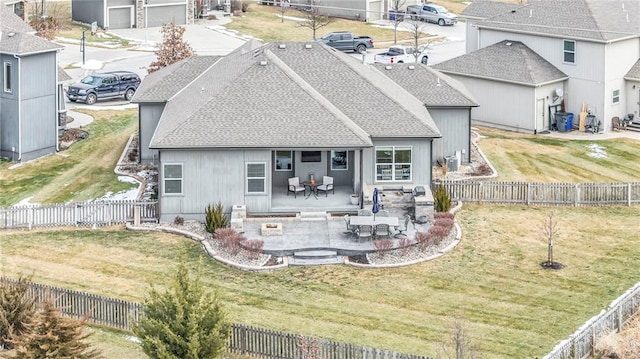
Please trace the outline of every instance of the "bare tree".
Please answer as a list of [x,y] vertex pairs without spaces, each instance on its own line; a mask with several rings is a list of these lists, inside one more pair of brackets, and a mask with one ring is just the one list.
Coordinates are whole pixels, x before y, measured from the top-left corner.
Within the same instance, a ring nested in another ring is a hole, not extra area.
[[286,10],[290,7],[290,3],[289,0],[281,0],[280,3],[280,12],[281,22],[283,23]]
[[554,262],[553,257],[553,243],[554,239],[558,233],[557,222],[554,218],[554,212],[550,212],[543,223],[542,230],[548,245],[548,257],[546,262],[541,265],[546,268],[552,268],[561,267],[561,264]]
[[[391,23],[394,28],[394,44],[397,44],[397,29],[404,19],[404,11],[400,9],[406,4],[406,0],[391,0],[389,4],[390,8],[389,9],[389,19]],[[393,19],[391,15],[393,11]]]
[[[423,40],[424,35],[425,23],[421,22],[418,18],[412,18],[409,20],[404,22],[404,26],[408,29],[411,34],[412,45],[417,50],[413,52],[417,63],[422,51],[418,49],[425,48],[429,44],[429,40]],[[419,45],[422,42],[427,42],[424,46]]]
[[164,24],[161,31],[163,35],[163,42],[160,47],[156,52],[157,60],[151,63],[147,71],[150,73],[154,72],[169,65],[189,57],[193,54],[193,50],[187,42],[183,40],[183,36],[185,28],[172,22]]
[[325,15],[321,12],[320,8],[321,0],[310,0],[309,9],[305,15],[305,20],[299,23],[299,26],[308,28],[312,30],[313,34],[313,39],[316,40],[316,34],[317,30],[321,28],[330,24],[334,19]]
[[460,320],[454,320],[451,326],[451,336],[448,343],[443,343],[442,349],[446,358],[451,359],[453,358],[458,359],[473,359],[477,357],[474,347],[472,338],[465,323]]

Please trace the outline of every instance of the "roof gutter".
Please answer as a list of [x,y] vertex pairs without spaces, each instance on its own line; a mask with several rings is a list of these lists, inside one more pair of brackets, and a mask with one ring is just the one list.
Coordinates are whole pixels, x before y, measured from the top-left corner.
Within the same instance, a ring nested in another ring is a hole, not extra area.
[[29,52],[19,53],[11,52],[7,52],[5,53],[10,54],[14,56],[27,56],[45,53],[52,52],[57,52],[64,48],[65,47],[58,47],[60,48],[55,48],[44,50],[35,51]]
[[17,59],[18,63],[18,85],[17,89],[18,91],[17,95],[18,113],[18,157],[17,161],[20,162],[22,159],[22,112],[21,89],[22,91],[21,84],[21,58],[18,54],[13,54],[13,57]]
[[[636,34],[632,34],[630,33],[626,36],[615,39],[609,40],[602,40],[590,38],[578,37],[566,35],[550,34],[545,33],[544,35],[547,37],[556,38],[560,38],[564,39],[568,38],[587,42],[602,43],[606,44],[621,41],[640,37]],[[521,34],[532,35],[540,36],[540,32],[519,30],[510,28],[506,28],[497,26],[491,26],[479,24],[474,24],[478,29],[483,28],[491,30],[497,30],[504,31]],[[623,34],[623,32],[603,31],[590,30],[582,29],[572,29],[568,28],[566,29],[571,30],[590,31],[596,33],[608,33]],[[534,26],[542,28],[551,28],[556,29],[555,27],[535,25],[527,25],[530,26]],[[503,24],[515,25],[511,23],[505,23]]]
[[438,70],[444,73],[461,76],[480,79],[491,80],[500,82],[513,84],[531,87],[537,87],[566,80],[570,78],[567,76],[553,80],[547,81],[543,83],[536,84],[520,82],[518,81],[505,80],[497,78],[485,76],[473,75],[467,73],[463,73],[459,72],[440,69]]

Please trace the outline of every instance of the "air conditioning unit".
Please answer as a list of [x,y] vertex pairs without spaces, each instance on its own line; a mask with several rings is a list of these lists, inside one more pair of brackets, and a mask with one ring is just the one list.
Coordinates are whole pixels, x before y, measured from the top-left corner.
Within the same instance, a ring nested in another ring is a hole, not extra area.
[[454,155],[455,156],[447,156],[445,157],[447,169],[447,171],[451,172],[455,172],[458,171],[460,162],[458,157]]

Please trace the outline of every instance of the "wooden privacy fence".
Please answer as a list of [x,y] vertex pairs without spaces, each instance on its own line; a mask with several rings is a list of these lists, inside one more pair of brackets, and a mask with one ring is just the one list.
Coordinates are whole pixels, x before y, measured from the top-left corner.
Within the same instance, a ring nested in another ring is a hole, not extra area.
[[[337,342],[238,324],[233,323],[232,329],[227,348],[229,352],[248,355],[258,356],[271,359],[301,359],[310,357],[315,354],[324,359],[431,359],[424,356],[406,354]],[[141,304],[64,289],[40,284],[31,283],[28,292],[29,297],[35,299],[36,306],[40,306],[44,299],[51,298],[62,314],[79,319],[86,317],[88,323],[124,330],[130,331],[143,314],[143,309]],[[13,278],[0,277],[0,284],[11,286],[19,282]],[[313,349],[317,343],[317,351]]]
[[637,313],[640,308],[640,282],[620,297],[613,301],[607,309],[588,321],[567,339],[560,342],[544,359],[584,359],[588,358],[594,354],[594,349],[598,341],[603,337],[612,332],[620,332],[628,321]]
[[108,225],[131,222],[139,215],[139,221],[157,221],[158,215],[157,201],[150,202],[130,201],[118,201],[75,202],[71,203],[47,205],[31,205],[0,208],[0,229],[43,227],[74,226]]
[[640,183],[534,183],[522,182],[456,181],[442,181],[433,183],[434,190],[442,183],[451,199],[466,202],[477,202],[507,204],[544,205],[549,206],[590,206],[613,205],[624,205],[629,206],[640,203]]

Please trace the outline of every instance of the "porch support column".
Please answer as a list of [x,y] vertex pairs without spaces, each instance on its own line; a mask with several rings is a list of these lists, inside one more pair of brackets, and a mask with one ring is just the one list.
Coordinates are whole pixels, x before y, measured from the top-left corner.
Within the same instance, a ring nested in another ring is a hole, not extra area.
[[362,155],[361,157],[362,150],[355,150],[354,153],[354,162],[353,187],[353,193],[358,193],[359,195],[361,191],[362,165]]

